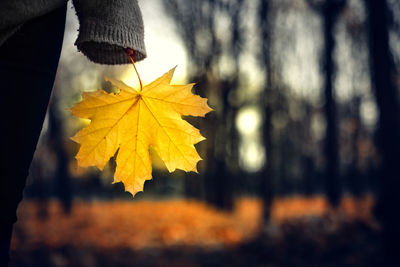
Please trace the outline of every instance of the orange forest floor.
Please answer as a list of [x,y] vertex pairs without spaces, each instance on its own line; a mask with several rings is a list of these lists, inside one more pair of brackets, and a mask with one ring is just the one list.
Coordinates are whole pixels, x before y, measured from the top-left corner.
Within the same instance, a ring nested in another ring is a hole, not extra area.
[[[233,251],[244,244],[249,244],[258,238],[268,239],[268,245],[263,240],[261,253],[270,247],[290,241],[290,234],[294,235],[295,243],[303,237],[314,242],[313,237],[324,239],[327,231],[334,233],[341,230],[342,225],[354,225],[354,222],[360,223],[372,231],[380,230],[371,213],[374,202],[373,198],[369,196],[359,199],[345,197],[337,210],[332,212],[324,197],[292,197],[277,199],[272,206],[271,221],[268,225],[262,224],[262,205],[260,199],[244,198],[238,200],[232,212],[222,212],[199,202],[184,200],[152,201],[94,201],[90,202],[74,201],[70,214],[65,214],[60,203],[56,201],[40,202],[27,200],[22,202],[18,210],[18,221],[14,228],[11,250],[15,267],[33,261],[43,266],[108,266],[108,264],[87,264],[76,259],[73,264],[67,259],[62,260],[52,257],[43,261],[44,254],[56,252],[63,257],[65,248],[79,248],[80,251],[95,250],[99,253],[124,250],[135,251],[179,249],[182,253],[189,248],[203,251],[228,250]],[[279,266],[280,259],[272,255],[272,266]],[[42,258],[38,259],[31,255],[31,251],[38,251]],[[345,263],[357,262],[359,258],[351,256]],[[109,264],[125,266],[123,261]],[[160,266],[152,259],[150,266]],[[186,261],[187,266],[196,266],[195,260],[190,264]],[[167,266],[178,266],[178,264],[171,263]],[[327,246],[323,241],[315,240]],[[142,265],[147,265],[144,259]],[[200,264],[203,266],[212,264]]]

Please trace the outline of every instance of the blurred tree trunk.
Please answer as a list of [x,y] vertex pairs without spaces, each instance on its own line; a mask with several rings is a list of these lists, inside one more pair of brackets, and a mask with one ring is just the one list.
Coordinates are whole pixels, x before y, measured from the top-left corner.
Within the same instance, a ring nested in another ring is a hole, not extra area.
[[240,58],[243,42],[243,28],[242,30],[243,13],[246,9],[244,0],[237,0],[229,8],[228,14],[231,14],[231,37],[229,49],[231,55],[234,61],[234,70],[231,76],[226,83],[226,96],[228,111],[227,110],[228,122],[228,155],[230,177],[228,182],[229,184],[229,193],[225,201],[228,208],[233,208],[235,194],[238,189],[238,180],[242,178],[239,166],[239,141],[240,137],[236,125],[236,118],[241,106],[240,100],[238,98],[238,90],[240,90]]
[[232,191],[232,182],[226,160],[228,156],[227,153],[227,146],[229,142],[228,116],[229,108],[228,98],[229,88],[225,82],[218,81],[218,85],[220,94],[220,106],[215,108],[215,120],[210,129],[213,133],[209,132],[209,136],[213,136],[214,143],[205,144],[210,147],[206,156],[207,169],[205,179],[205,193],[207,202],[221,209],[231,210],[233,206]]
[[314,161],[312,154],[313,152],[312,150],[313,146],[311,128],[312,127],[311,123],[311,119],[313,115],[313,108],[311,104],[305,101],[303,104],[305,108],[305,115],[302,119],[301,126],[302,124],[303,132],[302,137],[303,141],[302,152],[303,178],[303,191],[305,195],[310,196],[314,193],[315,189],[315,175],[316,169]]
[[[30,166],[30,172],[31,178],[37,182],[37,186],[35,188],[35,195],[39,199],[38,204],[39,207],[37,212],[37,216],[39,220],[44,221],[48,218],[48,205],[49,195],[48,184],[48,180],[46,181],[45,175],[43,169],[43,162],[39,160],[37,154],[34,155],[36,155],[33,159]],[[34,152],[37,153],[39,152]]]
[[393,81],[393,68],[389,46],[388,21],[388,12],[385,0],[366,0],[369,16],[370,59],[371,77],[375,92],[376,101],[379,108],[379,143],[382,160],[382,170],[380,179],[381,185],[381,189],[376,210],[377,214],[383,225],[383,234],[385,247],[387,255],[386,259],[388,264],[398,263],[398,246],[400,238],[400,216],[397,210],[400,203],[400,195],[398,191],[400,187],[400,163],[399,159],[400,143],[399,106],[398,93]]
[[236,115],[229,102],[229,93],[236,89],[236,85],[229,81],[222,81],[220,84],[220,89],[222,93],[222,111],[219,115],[219,128],[218,132],[220,136],[218,137],[221,147],[216,151],[219,152],[216,159],[215,186],[216,190],[215,195],[215,199],[213,200],[213,204],[222,209],[231,210],[233,207],[233,193],[235,180],[234,177],[234,173],[231,168],[232,162],[232,148],[237,150],[237,146],[232,146],[233,142],[232,137],[236,129],[234,122]]
[[50,146],[54,152],[57,158],[57,165],[55,175],[56,184],[57,186],[56,191],[59,198],[62,204],[65,213],[69,213],[71,211],[72,199],[71,187],[69,173],[68,168],[69,158],[65,150],[64,146],[63,127],[63,123],[59,113],[57,110],[56,101],[55,97],[53,97],[48,110],[49,126],[49,135],[48,135]]
[[327,0],[323,6],[323,18],[324,40],[324,86],[325,108],[326,129],[325,144],[326,176],[326,181],[325,188],[328,199],[330,203],[333,207],[337,207],[339,203],[340,199],[339,167],[338,145],[338,136],[336,106],[334,95],[333,84],[335,70],[333,58],[333,53],[335,45],[334,32],[334,27],[337,16],[346,1],[340,0]]
[[361,118],[360,113],[361,97],[357,96],[352,99],[352,122],[351,141],[350,139],[351,144],[351,148],[352,160],[348,175],[349,190],[357,197],[360,197],[364,190],[364,185],[361,173],[359,169],[359,154],[358,143],[360,135],[361,127]]
[[[210,103],[215,103],[215,111],[208,115],[206,120],[202,119],[197,123],[207,139],[198,146],[204,159],[199,165],[201,169],[201,178],[204,182],[205,187],[204,194],[207,202],[223,209],[231,209],[233,204],[233,195],[235,179],[232,179],[231,167],[236,165],[235,160],[237,152],[231,149],[237,150],[238,146],[234,142],[237,135],[234,122],[237,110],[230,101],[230,94],[238,85],[238,71],[234,71],[231,77],[223,80],[219,77],[218,68],[222,53],[222,46],[224,46],[224,51],[229,53],[230,57],[234,59],[238,67],[240,48],[237,44],[240,38],[239,21],[239,14],[244,1],[240,0],[232,1],[205,0],[201,1],[170,0],[163,3],[167,15],[171,16],[186,47],[191,63],[189,71],[191,78],[196,84],[195,88],[196,92],[204,97],[208,97]],[[227,29],[231,34],[232,41],[227,44],[217,34],[217,22],[222,13],[226,13],[232,26]],[[190,177],[185,184],[185,190],[190,196],[197,195],[192,188],[203,191],[196,186],[195,180],[199,177]],[[199,38],[203,41],[199,42]]]
[[272,71],[270,54],[271,40],[271,26],[269,22],[270,10],[271,1],[265,0],[261,0],[258,15],[258,22],[260,26],[262,45],[262,60],[261,65],[263,66],[265,75],[265,87],[263,91],[262,103],[264,110],[264,119],[262,133],[263,131],[263,138],[266,156],[266,163],[262,171],[262,187],[263,209],[263,217],[265,221],[269,221],[272,202],[273,198],[272,163],[273,157],[272,134],[271,114],[273,110],[272,106],[273,102],[272,75]]

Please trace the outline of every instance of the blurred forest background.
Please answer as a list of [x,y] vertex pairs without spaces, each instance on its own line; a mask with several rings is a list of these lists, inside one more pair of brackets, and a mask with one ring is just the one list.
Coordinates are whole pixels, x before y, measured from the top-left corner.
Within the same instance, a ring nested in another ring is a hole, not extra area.
[[196,146],[203,160],[198,164],[199,174],[176,171],[170,175],[157,157],[153,154],[153,180],[146,182],[144,190],[133,199],[120,183],[112,184],[113,161],[103,173],[94,168],[82,169],[77,167],[74,157],[80,147],[68,138],[87,123],[71,116],[68,109],[80,99],[80,92],[111,88],[103,79],[105,75],[119,79],[134,87],[138,84],[132,66],[101,66],[89,62],[74,46],[78,25],[73,8],[69,8],[63,49],[52,97],[25,191],[25,198],[19,209],[19,221],[15,227],[12,245],[12,266],[326,266],[358,264],[365,266],[399,263],[397,249],[400,238],[398,207],[400,203],[400,123],[399,119],[400,47],[400,2],[393,0],[192,0],[139,1],[144,18],[148,58],[136,65],[145,84],[178,65],[174,83],[195,82],[194,92],[209,99],[209,104],[215,111],[202,118],[187,118],[207,139]]

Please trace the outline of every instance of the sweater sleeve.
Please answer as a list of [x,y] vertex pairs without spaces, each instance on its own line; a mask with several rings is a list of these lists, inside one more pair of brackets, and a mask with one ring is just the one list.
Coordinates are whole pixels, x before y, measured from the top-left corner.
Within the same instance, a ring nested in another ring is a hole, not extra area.
[[145,58],[146,54],[144,42],[144,29],[142,15],[136,0],[73,0],[80,24],[78,37],[75,44],[82,53],[94,62],[104,64],[125,64],[131,62],[124,51],[124,48],[131,48],[134,52],[134,60],[139,61]]

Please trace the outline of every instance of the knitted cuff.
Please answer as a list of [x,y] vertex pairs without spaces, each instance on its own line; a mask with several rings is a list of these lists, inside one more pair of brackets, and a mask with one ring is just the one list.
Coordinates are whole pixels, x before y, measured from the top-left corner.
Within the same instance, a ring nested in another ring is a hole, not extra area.
[[139,61],[145,58],[146,54],[143,35],[143,31],[138,31],[119,25],[105,25],[103,21],[99,21],[95,19],[87,18],[80,22],[80,29],[78,37],[75,44],[80,51],[92,61],[96,63],[113,65],[118,64],[127,64],[131,62],[124,50],[126,48],[130,48],[134,50],[134,60]]

